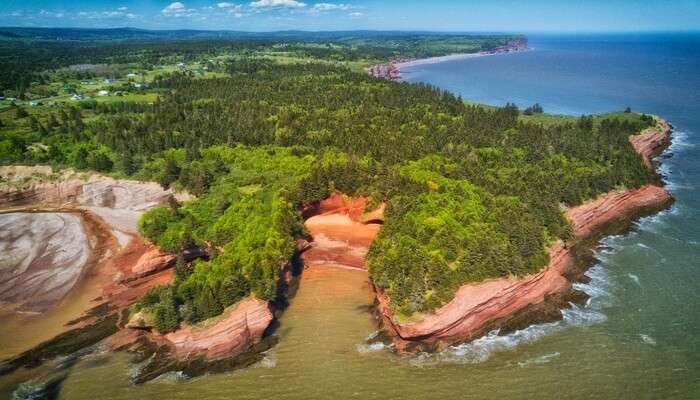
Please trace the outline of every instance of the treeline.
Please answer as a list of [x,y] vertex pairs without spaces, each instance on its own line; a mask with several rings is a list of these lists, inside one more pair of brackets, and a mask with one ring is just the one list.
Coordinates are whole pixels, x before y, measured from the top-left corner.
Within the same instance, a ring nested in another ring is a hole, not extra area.
[[[58,122],[32,138],[46,146],[44,161],[61,160],[74,166],[114,171],[160,182],[164,186],[183,187],[198,195],[197,200],[149,211],[139,223],[143,234],[164,249],[177,252],[193,246],[208,248],[210,260],[179,265],[174,283],[148,296],[140,306],[161,320],[159,329],[170,330],[182,321],[195,322],[217,314],[227,306],[249,294],[268,300],[275,296],[279,267],[289,260],[294,250],[294,240],[305,235],[298,210],[302,204],[316,201],[336,190],[387,202],[386,221],[367,258],[372,280],[390,296],[392,306],[401,316],[432,309],[449,300],[458,286],[468,281],[534,272],[548,262],[545,248],[554,238],[564,238],[571,233],[561,205],[574,205],[615,187],[635,187],[655,179],[628,143],[628,137],[653,123],[652,119],[634,114],[608,118],[581,117],[574,122],[550,126],[519,122],[520,111],[512,105],[493,110],[464,104],[458,97],[427,85],[388,82],[328,64],[310,63],[283,65],[239,59],[229,66],[229,77],[201,80],[177,73],[159,78],[152,85],[163,94],[151,106],[106,106],[80,125],[80,110],[67,112]],[[14,154],[26,154],[29,144],[23,149],[13,144]]]

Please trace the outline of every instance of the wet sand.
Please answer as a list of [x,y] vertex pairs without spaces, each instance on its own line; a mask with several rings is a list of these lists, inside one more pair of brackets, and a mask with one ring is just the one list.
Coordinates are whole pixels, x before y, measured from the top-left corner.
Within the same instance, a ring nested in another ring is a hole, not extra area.
[[2,283],[12,286],[0,290],[4,302],[0,308],[0,360],[29,349],[65,331],[68,323],[80,317],[87,310],[97,305],[106,276],[98,271],[102,261],[116,250],[116,240],[95,218],[79,212],[14,212],[0,215],[0,226],[12,227],[1,231],[0,242],[3,253],[0,257]]

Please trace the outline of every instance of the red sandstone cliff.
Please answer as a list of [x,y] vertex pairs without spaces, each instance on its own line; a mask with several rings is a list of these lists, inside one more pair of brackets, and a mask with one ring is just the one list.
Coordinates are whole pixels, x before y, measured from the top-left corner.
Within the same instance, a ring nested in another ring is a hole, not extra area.
[[[459,288],[454,298],[433,313],[419,316],[409,322],[400,322],[395,319],[389,305],[390,300],[381,290],[377,290],[378,311],[383,327],[394,336],[398,350],[406,350],[412,347],[438,349],[459,342],[473,339],[494,329],[522,324],[527,318],[525,314],[532,313],[535,320],[546,314],[548,318],[553,317],[552,311],[566,305],[572,293],[572,279],[578,277],[582,253],[590,252],[591,243],[598,240],[603,231],[625,226],[637,216],[657,211],[665,207],[671,200],[669,193],[660,186],[647,185],[640,188],[603,194],[598,198],[568,210],[567,215],[571,221],[575,237],[571,243],[556,242],[549,250],[550,262],[542,271],[520,278],[500,278],[477,283],[466,284]],[[629,139],[648,167],[652,168],[652,158],[660,153],[670,141],[671,127],[666,121],[659,119],[657,126]]]
[[202,327],[195,327],[187,326],[162,336],[162,339],[175,349],[176,354],[181,357],[186,357],[193,354],[198,355],[204,355],[208,360],[213,360],[231,357],[247,350],[254,344],[260,341],[265,330],[273,319],[273,315],[266,301],[254,298],[246,298],[227,310],[220,316],[204,322]]
[[364,260],[370,244],[376,236],[381,226],[384,208],[383,204],[371,212],[365,212],[366,199],[361,197],[355,198],[349,198],[339,193],[333,193],[330,197],[305,208],[302,213],[306,219],[305,224],[312,238],[309,249],[302,253],[302,259],[306,265],[333,265],[361,269],[366,269]]

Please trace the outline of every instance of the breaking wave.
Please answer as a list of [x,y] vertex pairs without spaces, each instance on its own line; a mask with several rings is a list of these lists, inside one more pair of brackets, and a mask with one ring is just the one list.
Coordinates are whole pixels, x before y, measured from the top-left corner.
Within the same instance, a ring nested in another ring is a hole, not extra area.
[[364,339],[363,343],[355,345],[358,353],[369,353],[393,348],[393,343],[386,343],[380,340],[379,339],[380,335],[380,331],[375,331],[370,334]]
[[630,273],[628,273],[627,276],[632,280],[640,287],[642,287],[640,280],[638,276]]
[[603,322],[608,318],[601,310],[612,302],[611,290],[613,286],[605,269],[599,264],[589,269],[587,275],[592,279],[588,284],[575,283],[574,288],[586,292],[589,296],[587,303],[583,306],[571,303],[568,308],[561,310],[562,320],[555,322],[537,324],[503,335],[497,329],[471,342],[449,347],[439,353],[421,353],[410,359],[409,364],[416,367],[428,367],[442,363],[463,364],[473,364],[485,362],[495,353],[511,350],[522,344],[535,342],[546,336],[571,327],[581,327],[595,325]]
[[639,335],[643,343],[653,346],[657,345],[656,344],[656,341],[650,336],[645,334],[641,334]]

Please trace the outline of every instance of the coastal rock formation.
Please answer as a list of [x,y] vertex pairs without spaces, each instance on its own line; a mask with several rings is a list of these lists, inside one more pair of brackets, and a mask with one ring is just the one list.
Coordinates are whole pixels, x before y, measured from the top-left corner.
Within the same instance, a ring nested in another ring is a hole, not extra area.
[[192,355],[198,356],[203,355],[209,360],[213,360],[232,357],[245,351],[262,339],[263,334],[273,319],[273,315],[266,301],[254,298],[248,298],[241,301],[227,310],[220,316],[204,322],[204,326],[198,327],[187,326],[162,336],[163,340],[174,349],[176,354],[180,357],[185,358]]
[[[567,210],[567,216],[571,222],[575,238],[570,244],[558,240],[549,250],[550,262],[542,271],[520,278],[507,277],[463,285],[457,291],[453,300],[432,313],[414,316],[410,321],[399,321],[394,317],[389,304],[390,300],[381,290],[377,290],[378,312],[382,325],[393,337],[398,349],[408,351],[416,349],[440,349],[455,343],[476,338],[494,329],[516,329],[538,320],[560,318],[559,309],[564,306],[576,295],[572,290],[572,282],[582,276],[583,269],[591,257],[591,247],[605,233],[624,231],[636,217],[652,213],[664,208],[673,200],[670,195],[662,186],[646,185],[636,189],[606,193],[593,200]],[[671,127],[665,120],[658,119],[657,126],[629,139],[646,164],[652,168],[652,158],[659,154],[670,141]]]
[[126,281],[145,276],[158,272],[170,266],[174,263],[176,258],[173,254],[164,252],[152,245],[147,245],[147,249],[130,269],[130,273],[124,280]]
[[339,193],[334,193],[328,198],[312,206],[307,207],[303,212],[306,219],[305,224],[313,239],[310,243],[310,248],[302,253],[302,259],[306,265],[334,265],[351,268],[366,269],[364,260],[370,244],[380,229],[383,216],[384,204],[371,212],[365,213],[366,198],[348,198]]
[[666,121],[660,118],[656,118],[656,126],[647,129],[640,134],[630,136],[629,140],[636,152],[640,154],[648,168],[653,168],[652,159],[662,153],[665,148],[670,144],[670,133],[672,129],[671,125]]
[[0,302],[11,303],[20,310],[37,312],[44,310],[62,299],[78,280],[90,256],[90,245],[82,226],[80,214],[58,213],[9,213],[0,215]]
[[158,183],[118,179],[95,174],[91,175],[81,174],[69,170],[59,174],[52,173],[50,167],[40,166],[33,167],[19,166],[0,167],[0,205],[1,207],[39,205],[43,208],[59,208],[75,207],[88,210],[97,215],[110,225],[121,246],[125,246],[129,240],[137,231],[137,221],[142,212],[155,206],[167,203],[172,196],[179,200],[187,200],[190,196],[186,193],[174,193],[170,190],[164,190]]

